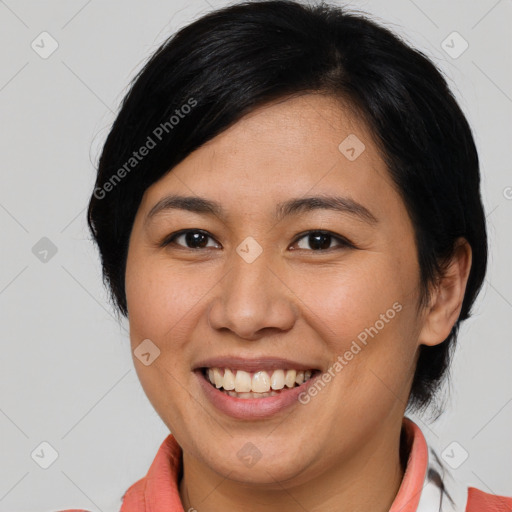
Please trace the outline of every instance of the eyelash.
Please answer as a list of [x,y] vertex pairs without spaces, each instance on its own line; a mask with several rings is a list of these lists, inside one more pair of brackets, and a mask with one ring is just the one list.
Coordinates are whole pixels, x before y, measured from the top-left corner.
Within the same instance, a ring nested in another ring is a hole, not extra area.
[[[324,230],[309,230],[298,235],[292,245],[296,244],[300,240],[312,234],[319,234],[329,236],[340,244],[338,247],[331,247],[327,249],[293,249],[296,250],[305,250],[311,252],[325,252],[337,249],[356,248],[350,241],[343,237],[332,232]],[[173,244],[183,249],[194,251],[202,250],[200,248],[192,248],[174,243],[177,238],[188,233],[200,233],[214,240],[214,238],[207,232],[200,229],[185,229],[172,233],[164,238],[159,245],[161,247],[165,247]],[[206,247],[205,250],[212,247]]]

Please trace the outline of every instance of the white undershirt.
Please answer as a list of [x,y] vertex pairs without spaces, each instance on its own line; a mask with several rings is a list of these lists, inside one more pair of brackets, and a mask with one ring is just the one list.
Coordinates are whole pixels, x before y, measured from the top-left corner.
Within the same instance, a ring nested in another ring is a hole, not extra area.
[[428,464],[423,488],[417,509],[417,512],[465,512],[466,510],[468,489],[466,485],[458,481],[448,469],[442,463],[432,448],[429,448],[428,457]]

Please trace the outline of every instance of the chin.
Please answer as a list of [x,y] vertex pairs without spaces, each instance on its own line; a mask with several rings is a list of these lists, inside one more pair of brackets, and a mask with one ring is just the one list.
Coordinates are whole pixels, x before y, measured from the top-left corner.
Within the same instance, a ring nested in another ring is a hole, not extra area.
[[281,443],[278,449],[270,443],[262,440],[260,436],[252,441],[250,436],[244,436],[235,441],[231,440],[231,446],[219,445],[214,450],[210,449],[207,457],[202,460],[216,473],[227,479],[250,485],[257,485],[262,486],[269,490],[283,490],[282,482],[288,482],[291,486],[311,478],[310,474],[313,469],[310,464],[311,454],[304,453],[304,443],[299,441],[285,445]]

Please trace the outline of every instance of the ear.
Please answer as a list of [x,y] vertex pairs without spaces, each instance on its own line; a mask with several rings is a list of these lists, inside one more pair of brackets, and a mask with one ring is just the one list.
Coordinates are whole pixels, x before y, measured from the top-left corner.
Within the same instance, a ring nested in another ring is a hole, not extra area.
[[431,292],[431,300],[425,311],[423,325],[419,337],[419,344],[433,346],[442,343],[449,335],[460,314],[472,260],[472,252],[469,243],[464,238],[458,238],[454,253],[439,281]]

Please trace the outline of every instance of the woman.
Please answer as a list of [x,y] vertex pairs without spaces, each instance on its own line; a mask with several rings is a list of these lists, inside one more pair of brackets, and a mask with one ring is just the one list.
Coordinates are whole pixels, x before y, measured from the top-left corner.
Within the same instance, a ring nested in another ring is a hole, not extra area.
[[485,275],[487,259],[485,217],[480,197],[478,157],[469,125],[437,68],[422,54],[367,18],[327,4],[309,7],[293,1],[247,2],[212,12],[176,33],[155,53],[133,83],[104,146],[88,214],[90,228],[101,253],[104,276],[119,311],[128,318],[135,368],[148,398],[172,434],[164,440],[146,476],[133,484],[124,495],[121,511],[383,511],[495,511],[512,509],[512,499],[458,484],[434,452],[430,452],[420,428],[403,414],[435,405],[435,395],[447,371],[460,323],[468,317]]

